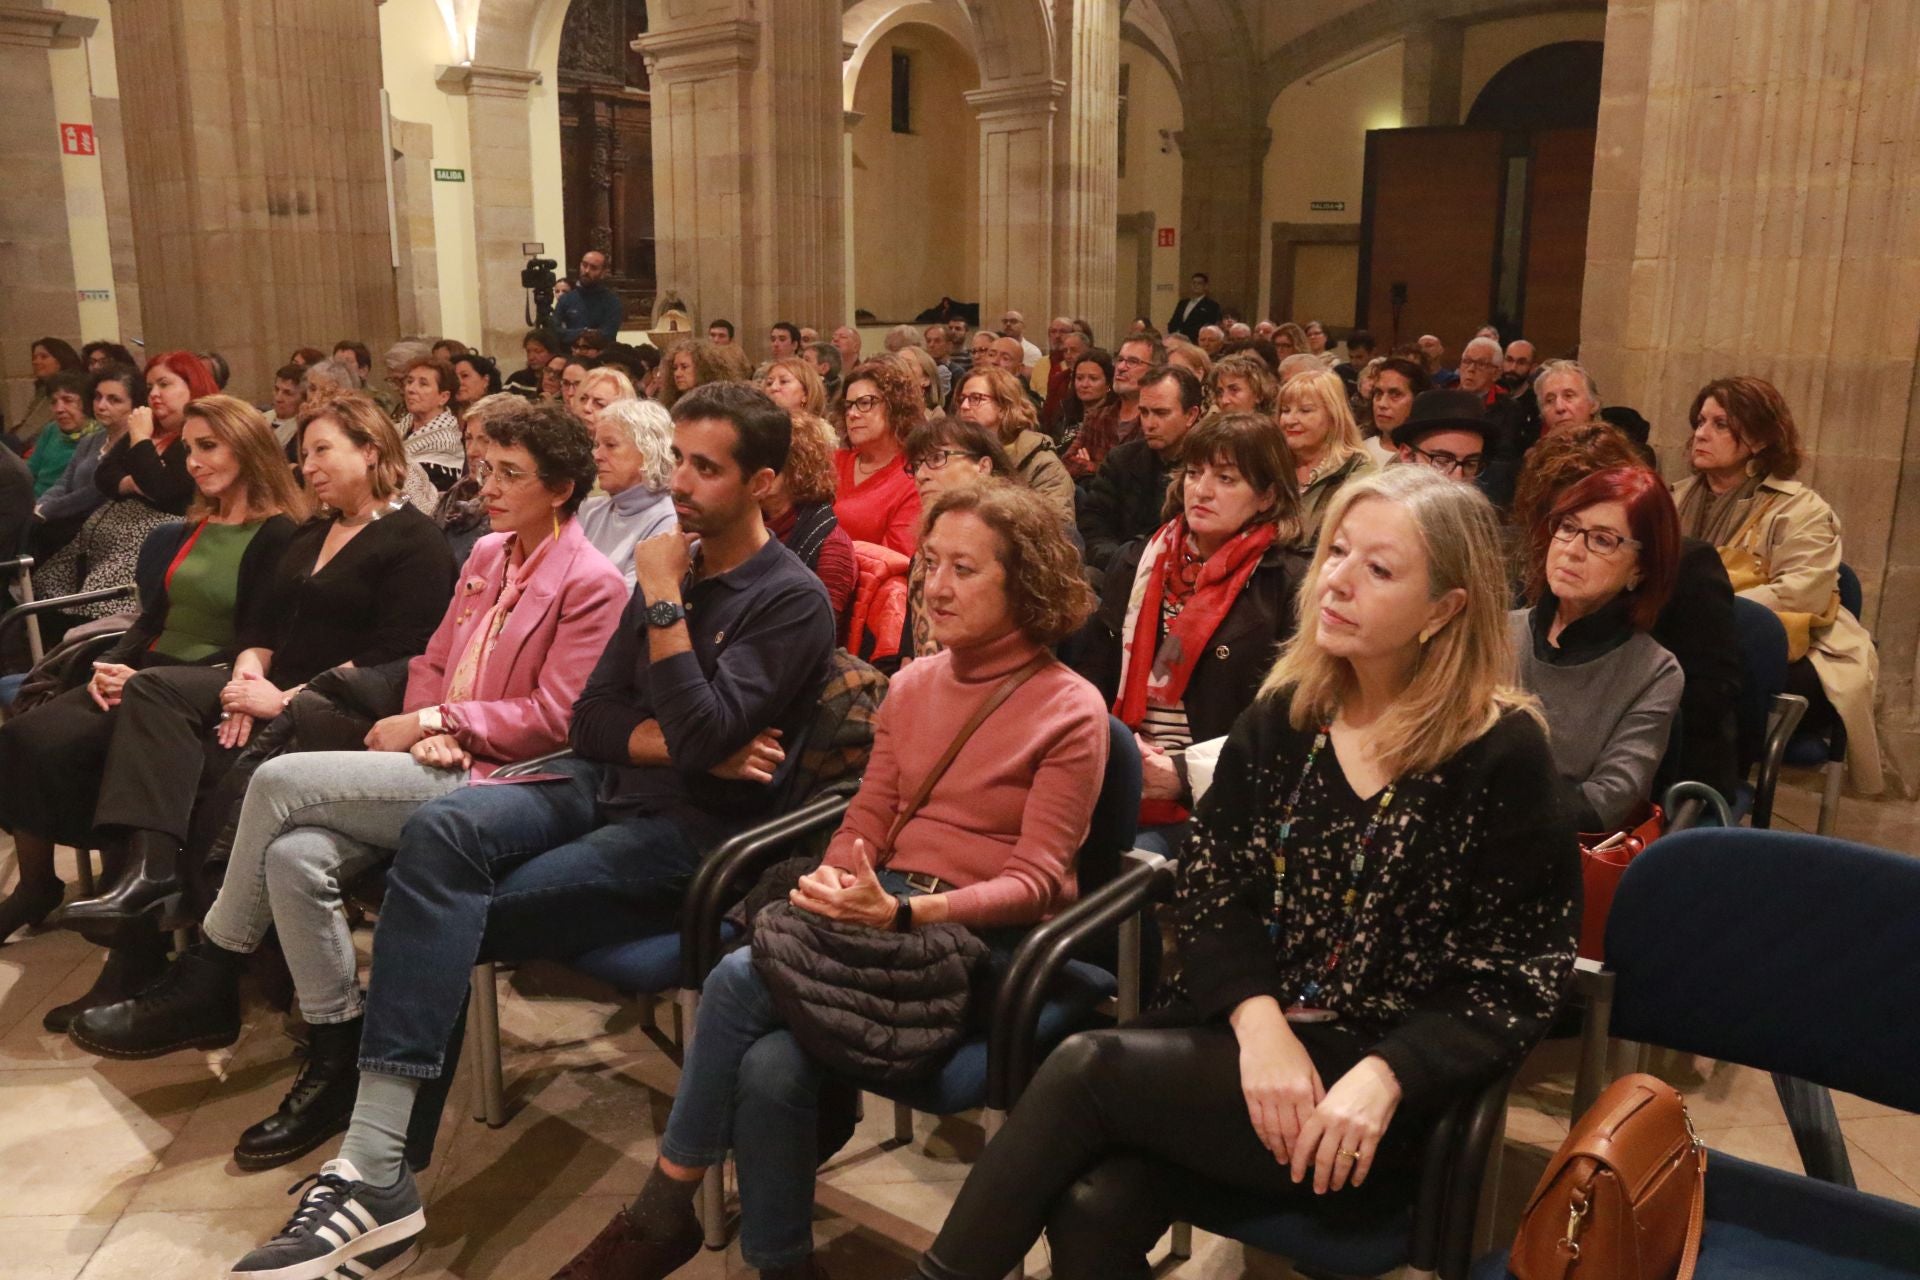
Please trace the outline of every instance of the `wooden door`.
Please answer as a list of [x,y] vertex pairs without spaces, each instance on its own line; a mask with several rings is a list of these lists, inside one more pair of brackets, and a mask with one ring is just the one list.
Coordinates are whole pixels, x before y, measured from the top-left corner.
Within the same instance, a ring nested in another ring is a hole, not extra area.
[[1522,335],[1534,343],[1540,359],[1565,354],[1578,344],[1596,131],[1590,128],[1542,130],[1532,134],[1532,159],[1528,198]]
[[1505,175],[1502,131],[1452,128],[1420,128],[1368,131],[1356,323],[1372,331],[1385,349],[1431,332],[1441,337],[1453,354],[1493,310],[1494,271]]

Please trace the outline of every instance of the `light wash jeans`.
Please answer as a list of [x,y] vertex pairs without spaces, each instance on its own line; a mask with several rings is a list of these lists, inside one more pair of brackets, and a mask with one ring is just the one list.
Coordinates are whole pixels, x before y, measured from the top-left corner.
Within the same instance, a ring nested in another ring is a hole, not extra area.
[[206,938],[224,949],[247,954],[259,948],[270,925],[276,925],[304,1017],[309,1023],[341,1023],[360,1016],[363,1007],[355,949],[342,907],[341,886],[392,856],[406,821],[422,804],[465,786],[467,771],[426,767],[404,752],[299,752],[269,760],[254,774],[243,802],[227,871],[219,893],[202,926]]

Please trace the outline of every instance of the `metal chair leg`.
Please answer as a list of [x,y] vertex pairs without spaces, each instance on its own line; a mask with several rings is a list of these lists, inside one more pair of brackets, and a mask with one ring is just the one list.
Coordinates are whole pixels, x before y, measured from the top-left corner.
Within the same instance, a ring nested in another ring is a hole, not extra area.
[[725,1206],[725,1166],[723,1162],[709,1167],[703,1177],[699,1195],[705,1247],[711,1250],[723,1250],[727,1244],[727,1226]]
[[484,961],[474,967],[470,980],[469,1028],[473,1036],[473,1060],[476,1077],[476,1100],[475,1117],[495,1129],[506,1123],[495,964]]
[[96,884],[93,863],[93,851],[86,847],[76,847],[76,872],[81,898],[92,898],[97,896]]
[[914,1134],[913,1111],[907,1104],[895,1101],[893,1105],[894,1121],[894,1140],[904,1145],[912,1144]]
[[1609,1081],[1609,1030],[1614,991],[1614,976],[1610,971],[1603,970],[1593,973],[1578,973],[1576,979],[1588,996],[1588,1005],[1583,1023],[1580,1058],[1572,1102],[1572,1116],[1576,1122],[1594,1103]]
[[1177,1222],[1172,1225],[1170,1257],[1182,1261],[1190,1259],[1192,1255],[1192,1242],[1193,1228],[1191,1224],[1186,1222]]
[[1849,1188],[1856,1186],[1849,1155],[1830,1093],[1825,1087],[1775,1071],[1772,1078],[1807,1174],[1822,1181]]
[[1845,771],[1845,761],[1829,761],[1824,767],[1824,785],[1817,823],[1817,833],[1824,837],[1832,836],[1837,819],[1837,813],[1841,802]]

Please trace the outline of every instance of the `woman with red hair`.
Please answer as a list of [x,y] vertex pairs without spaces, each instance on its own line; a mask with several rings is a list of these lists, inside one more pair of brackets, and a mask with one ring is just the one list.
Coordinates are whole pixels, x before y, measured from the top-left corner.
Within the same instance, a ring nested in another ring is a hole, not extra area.
[[[184,515],[195,490],[180,437],[189,403],[218,392],[214,378],[201,358],[182,350],[155,355],[146,365],[148,404],[131,412],[124,433],[102,453],[93,480],[105,499],[78,532],[36,575],[35,589],[44,598],[131,584],[140,548],[152,530]],[[125,611],[129,604],[124,598],[77,605],[42,618],[49,643],[79,621]]]
[[1666,485],[1652,472],[1634,465],[1595,472],[1565,489],[1534,528],[1527,596],[1532,604],[1509,615],[1517,657],[1516,682],[1539,698],[1545,710],[1556,770],[1571,786],[1580,830],[1601,831],[1631,825],[1649,801],[1685,682],[1678,660],[1648,634],[1673,588],[1680,545],[1678,517]]

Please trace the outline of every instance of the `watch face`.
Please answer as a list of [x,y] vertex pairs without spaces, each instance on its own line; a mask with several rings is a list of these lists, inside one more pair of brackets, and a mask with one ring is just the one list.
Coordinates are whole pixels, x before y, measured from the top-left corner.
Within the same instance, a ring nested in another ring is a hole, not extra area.
[[671,602],[661,601],[650,605],[646,611],[647,621],[654,626],[670,626],[685,615],[682,607]]

